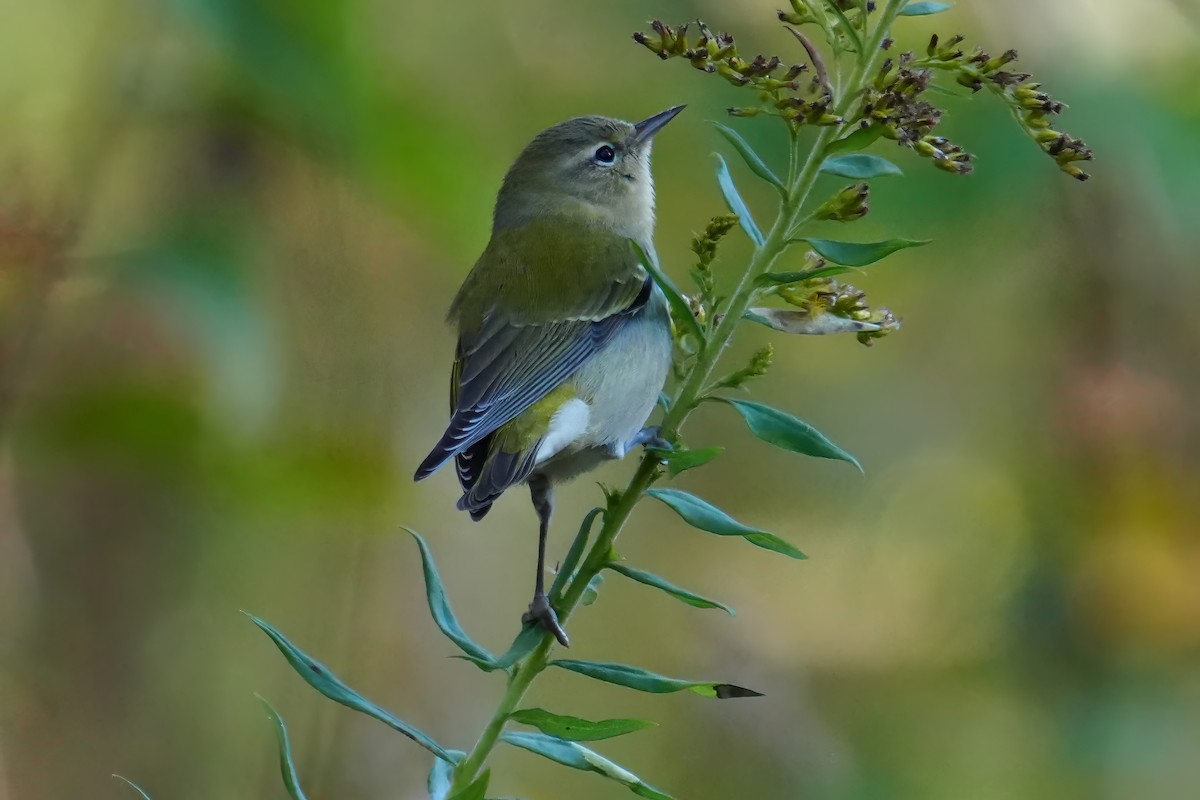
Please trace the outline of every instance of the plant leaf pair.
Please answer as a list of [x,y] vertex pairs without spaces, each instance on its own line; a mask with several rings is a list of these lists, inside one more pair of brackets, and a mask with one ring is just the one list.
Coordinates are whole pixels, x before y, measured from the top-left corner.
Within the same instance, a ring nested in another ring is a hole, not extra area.
[[641,570],[620,562],[609,562],[606,567],[642,584],[656,588],[689,605],[698,608],[723,610],[732,616],[736,613],[729,606],[677,586],[657,575]]
[[863,473],[863,468],[856,458],[830,440],[810,424],[786,413],[757,402],[730,398],[715,398],[734,407],[742,417],[752,434],[764,441],[786,450],[810,456],[845,461],[853,465]]
[[592,721],[572,716],[554,714],[539,707],[514,711],[509,717],[512,721],[538,728],[542,733],[562,739],[574,741],[591,741],[607,739],[656,726],[654,722],[636,719],[612,719]]
[[292,800],[308,800],[301,788],[292,753],[288,731],[282,718],[264,697],[256,695],[263,706],[274,727],[278,742],[281,775],[288,793]]
[[595,772],[626,786],[635,794],[649,800],[674,800],[673,798],[648,784],[636,775],[608,759],[577,743],[538,733],[506,732],[501,735],[501,740],[509,744],[529,751],[566,766],[583,771]]
[[953,4],[944,2],[909,2],[899,12],[899,16],[919,16],[935,14],[942,12],[951,8]]
[[717,172],[718,184],[724,199],[729,209],[737,218],[742,228],[757,247],[764,244],[765,238],[755,222],[749,209],[737,190],[725,160],[720,154],[715,154],[718,163]]
[[814,237],[798,237],[793,241],[803,241],[822,257],[836,264],[853,267],[862,267],[874,263],[899,250],[928,244],[930,240],[920,240],[897,238],[874,242],[863,243],[845,242]]
[[608,662],[600,662],[569,659],[557,659],[549,662],[549,666],[554,666],[581,674],[594,679],[649,693],[671,693],[686,690],[701,696],[720,699],[763,696],[759,692],[727,683],[707,681],[692,681],[667,677],[634,666]]
[[374,718],[416,742],[439,758],[454,764],[457,760],[445,749],[423,732],[368,700],[348,686],[327,668],[295,646],[274,627],[252,614],[247,614],[251,621],[268,635],[295,671],[314,689],[333,701]]
[[488,664],[495,668],[496,656],[470,638],[458,621],[452,610],[428,545],[421,536],[411,529],[403,527],[417,542],[421,554],[428,606],[435,623],[444,635],[457,645],[470,660],[485,669]]
[[647,494],[663,502],[693,527],[722,536],[739,536],[757,546],[798,559],[806,559],[804,553],[774,534],[744,525],[709,503],[686,492],[677,489],[648,489]]
[[826,158],[820,168],[820,172],[858,180],[862,180],[893,175],[901,175],[902,171],[897,165],[887,159],[877,155],[861,153],[849,153],[842,155],[835,154]]

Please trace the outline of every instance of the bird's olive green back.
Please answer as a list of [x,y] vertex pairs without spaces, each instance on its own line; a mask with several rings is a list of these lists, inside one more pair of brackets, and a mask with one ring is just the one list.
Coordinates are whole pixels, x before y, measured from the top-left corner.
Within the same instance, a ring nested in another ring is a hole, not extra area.
[[[535,325],[574,320],[601,320],[627,307],[637,297],[646,274],[628,240],[603,226],[602,220],[592,220],[575,213],[570,216],[553,216],[531,221],[522,226],[497,230],[455,299],[450,314],[464,337],[469,339],[490,313],[516,325]],[[647,250],[650,243],[640,243]]]

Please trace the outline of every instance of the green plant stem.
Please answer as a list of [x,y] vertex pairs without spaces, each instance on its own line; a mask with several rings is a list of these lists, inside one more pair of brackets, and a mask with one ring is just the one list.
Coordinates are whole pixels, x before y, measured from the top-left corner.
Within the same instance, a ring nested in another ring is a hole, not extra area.
[[515,665],[509,676],[504,695],[477,742],[466,758],[456,767],[449,796],[453,795],[467,787],[473,781],[497,742],[511,713],[515,710],[534,679],[546,666],[553,637],[547,634],[530,654]]
[[[845,133],[850,124],[821,127],[762,245],[756,249],[729,302],[723,317],[713,329],[707,346],[701,348],[683,386],[679,389],[661,423],[662,435],[669,440],[675,439],[687,419],[703,398],[707,384],[718,362],[755,295],[754,279],[769,270],[790,244],[791,235],[819,173],[828,144]],[[614,556],[613,545],[639,501],[661,473],[660,463],[650,454],[645,455],[625,489],[605,511],[603,525],[556,606],[560,621],[565,623],[576,609],[588,585]],[[548,664],[553,638],[548,632],[534,650],[514,666],[499,705],[470,753],[456,769],[450,796],[471,784],[491,753],[507,721],[535,679]],[[847,85],[852,90],[837,99],[836,112],[845,117],[880,49],[880,45],[906,0],[888,0],[863,50],[856,55],[856,66]],[[799,163],[800,138],[797,131],[791,132],[793,163]]]

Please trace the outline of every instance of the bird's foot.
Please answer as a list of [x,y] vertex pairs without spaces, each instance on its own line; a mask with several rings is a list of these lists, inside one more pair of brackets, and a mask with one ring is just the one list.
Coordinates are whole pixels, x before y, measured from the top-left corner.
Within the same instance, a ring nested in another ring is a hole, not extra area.
[[538,592],[534,597],[527,612],[522,616],[522,623],[526,625],[536,624],[552,633],[560,644],[565,647],[569,647],[569,638],[559,622],[557,615],[544,593]]
[[620,460],[631,450],[639,446],[669,452],[674,450],[673,444],[661,436],[661,430],[659,426],[648,426],[640,430],[626,442],[616,443],[610,443],[606,445],[608,458]]
[[671,451],[674,449],[673,444],[661,436],[661,430],[660,426],[648,426],[643,428],[634,435],[626,445],[627,450],[632,449],[640,445],[652,449]]

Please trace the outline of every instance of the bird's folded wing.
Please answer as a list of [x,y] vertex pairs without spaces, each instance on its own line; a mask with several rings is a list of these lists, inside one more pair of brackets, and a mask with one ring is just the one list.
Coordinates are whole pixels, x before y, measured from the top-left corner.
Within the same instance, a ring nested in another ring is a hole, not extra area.
[[419,480],[430,474],[450,458],[461,453],[532,406],[568,378],[606,345],[619,330],[644,309],[654,288],[651,277],[633,276],[612,283],[608,292],[571,319],[531,324],[500,314],[491,315],[479,329],[460,338],[451,389],[452,418],[442,438],[418,468],[415,478]]

